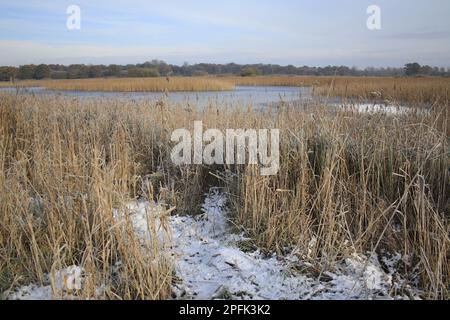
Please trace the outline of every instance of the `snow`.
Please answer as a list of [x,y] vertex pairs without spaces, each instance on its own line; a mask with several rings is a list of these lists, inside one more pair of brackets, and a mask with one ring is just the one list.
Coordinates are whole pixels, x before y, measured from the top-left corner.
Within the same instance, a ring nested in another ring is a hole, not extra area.
[[330,281],[321,281],[310,275],[299,273],[293,270],[293,264],[300,263],[294,253],[285,257],[272,256],[268,258],[263,256],[260,252],[244,252],[237,247],[237,242],[245,238],[241,235],[234,234],[229,230],[227,219],[226,196],[214,189],[206,198],[203,208],[203,214],[197,217],[171,217],[171,223],[177,276],[181,279],[180,283],[175,284],[173,288],[177,299],[215,299],[219,298],[244,299],[273,299],[277,300],[314,299],[377,299],[406,298],[404,297],[390,297],[390,289],[393,285],[392,276],[384,272],[375,256],[372,260],[356,255],[346,259],[333,273],[327,272]]
[[32,284],[31,285],[23,286],[19,288],[14,292],[8,296],[8,300],[52,300],[53,296],[52,289],[50,285],[44,286],[39,286]]
[[339,106],[345,110],[355,111],[359,113],[376,113],[397,114],[404,114],[411,110],[411,109],[403,106],[395,105],[384,104],[372,103],[355,103],[357,104],[343,105]]
[[[167,216],[170,211],[165,211],[164,206],[147,201],[133,201],[126,204],[124,210],[114,209],[113,214],[114,219],[124,227],[128,221],[131,225],[135,234],[140,242],[143,250],[151,250],[154,245],[158,246],[161,251],[165,250],[167,243],[170,243],[170,226],[168,225]],[[153,235],[157,235],[157,241],[153,241]]]
[[[140,239],[144,250],[151,241],[151,234],[158,234],[159,242],[165,244],[164,249],[169,251],[174,262],[176,278],[172,287],[174,299],[262,299],[285,300],[310,299],[326,300],[335,299],[406,299],[406,296],[392,296],[392,289],[402,287],[403,282],[394,280],[393,276],[398,262],[402,259],[401,255],[395,255],[390,258],[382,257],[381,261],[388,271],[384,271],[378,257],[372,253],[369,257],[355,254],[345,259],[331,271],[326,272],[320,277],[305,272],[299,273],[303,266],[308,266],[307,262],[301,261],[295,251],[285,256],[265,256],[258,251],[246,252],[239,248],[239,242],[247,239],[241,234],[234,233],[228,220],[227,197],[218,189],[212,189],[206,196],[200,215],[167,217],[167,212],[162,205],[143,201],[134,201],[127,204],[125,212],[114,211],[115,220],[130,219],[135,232]],[[20,288],[8,296],[9,299],[35,299],[72,298],[71,293],[82,289],[82,278],[84,271],[81,267],[72,266],[54,273],[54,293],[49,282],[46,286],[29,285]],[[312,239],[309,246],[313,246],[317,239]]]
[[345,263],[338,267],[338,271],[331,275],[333,279],[331,282],[332,287],[331,291],[337,294],[340,299],[357,299],[390,298],[389,293],[390,289],[392,286],[392,277],[385,273],[377,261],[377,258],[370,260],[364,257],[354,254],[352,257],[345,259]]
[[290,276],[275,257],[264,259],[259,252],[245,253],[236,246],[236,242],[245,237],[233,234],[228,230],[226,215],[226,198],[216,190],[207,196],[202,210],[203,214],[197,217],[173,217],[171,221],[173,236],[173,248],[176,261],[176,273],[183,283],[175,285],[174,290],[177,298],[192,299],[206,299],[221,298],[227,294],[234,298],[271,299],[299,299],[305,281],[303,277]]
[[82,274],[84,273],[84,269],[78,266],[71,266],[65,269],[57,271],[55,275],[55,287],[57,291],[67,291],[82,290]]
[[[50,300],[62,298],[63,299],[70,299],[75,298],[73,294],[82,289],[84,272],[83,268],[73,265],[75,266],[70,266],[64,269],[58,270],[54,273],[52,281],[52,275],[48,274],[45,276],[46,280],[46,285],[40,286],[33,284],[21,287],[7,297],[11,300]],[[53,282],[54,286],[54,291],[51,284],[51,283]]]

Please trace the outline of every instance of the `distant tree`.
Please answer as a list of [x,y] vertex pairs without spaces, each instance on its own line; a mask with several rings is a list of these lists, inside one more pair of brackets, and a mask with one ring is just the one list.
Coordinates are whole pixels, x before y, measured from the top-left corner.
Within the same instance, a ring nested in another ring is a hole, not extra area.
[[14,67],[8,67],[4,66],[6,67],[0,67],[0,81],[15,81],[15,80],[17,77],[18,73],[18,69]]
[[173,70],[172,71],[172,67],[168,64],[164,62],[162,62],[158,65],[157,69],[159,74],[163,76],[166,76],[171,74]]
[[135,67],[148,69],[152,69],[157,70],[158,74],[162,76],[172,75],[173,71],[172,66],[161,60],[153,59],[155,60],[144,62],[146,63],[136,65]]
[[190,76],[192,73],[192,71],[188,62],[184,62],[182,66],[181,67],[173,66],[173,70],[175,74],[186,76]]
[[127,75],[130,77],[142,77],[142,70],[143,68],[134,67],[130,67],[129,69],[128,67],[128,71]]
[[427,65],[423,66],[422,65],[420,73],[424,75],[432,75],[433,71],[433,68],[431,66]]
[[98,78],[102,76],[102,67],[98,65],[92,65],[88,67],[88,74],[89,78]]
[[[56,64],[47,65],[51,72],[50,76],[55,79],[66,78],[73,79],[108,76],[124,77],[128,75],[132,76],[141,77],[168,76],[173,75],[177,76],[214,75],[240,75],[244,76],[263,75],[294,75],[317,76],[413,76],[420,74],[434,76],[450,76],[450,69],[426,66],[421,66],[417,63],[409,63],[404,68],[378,67],[368,67],[364,69],[359,69],[354,67],[350,68],[345,66],[331,66],[321,67],[297,66],[291,65],[283,66],[275,64],[250,64],[242,65],[234,63],[222,64],[202,63],[190,65],[187,62],[180,66],[169,64],[163,61],[154,59],[141,64],[137,64],[117,65],[113,64],[107,67],[102,65],[92,65],[76,64],[68,66]],[[10,67],[3,67],[1,78],[5,80],[15,79],[17,75],[21,79],[26,79],[30,78],[30,73],[34,79],[37,66],[31,65],[25,65],[18,68],[18,73],[12,69],[5,69]],[[40,66],[40,69],[44,69],[44,77],[49,77],[48,70],[45,66]]]
[[245,77],[250,76],[254,76],[261,75],[261,71],[257,68],[253,67],[245,67],[242,69],[241,76]]
[[159,77],[160,75],[158,71],[154,68],[147,68],[137,67],[133,67],[128,69],[128,76],[131,77]]
[[41,80],[39,79],[50,78],[51,76],[51,70],[49,66],[45,64],[41,64],[37,66],[34,71],[34,75],[33,78],[36,79]]
[[88,76],[88,68],[84,65],[76,64],[74,65],[70,65],[68,68],[68,78],[72,79],[87,78]]
[[194,70],[192,74],[192,76],[207,76],[208,74],[208,72],[204,70]]
[[108,75],[113,76],[118,76],[120,75],[121,67],[118,65],[113,64],[108,66],[108,72],[107,70]]
[[51,74],[51,78],[54,79],[67,79],[68,77],[68,72],[63,70],[52,70]]
[[31,79],[34,77],[35,69],[36,67],[33,65],[23,65],[19,67],[18,74],[18,78],[22,79],[23,80],[27,79]]
[[404,69],[405,75],[410,76],[415,76],[420,74],[421,72],[421,68],[420,64],[416,63],[410,63],[406,64]]

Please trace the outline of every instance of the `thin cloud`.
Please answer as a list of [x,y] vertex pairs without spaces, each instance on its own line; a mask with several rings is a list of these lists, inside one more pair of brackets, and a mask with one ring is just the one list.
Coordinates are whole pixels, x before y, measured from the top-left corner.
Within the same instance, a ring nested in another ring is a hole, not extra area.
[[446,31],[436,31],[434,32],[421,32],[401,33],[393,34],[388,36],[388,38],[399,39],[413,40],[442,39],[449,39],[450,37],[450,32]]
[[98,0],[94,1],[78,0],[74,2],[81,7],[82,28],[73,32],[66,29],[66,6],[73,2],[41,0],[18,1],[0,2],[0,64],[18,64],[44,62],[74,63],[78,61],[97,63],[115,61],[130,63],[156,58],[175,63],[186,61],[193,62],[236,62],[255,63],[262,62],[304,65],[312,63],[316,65],[341,64],[363,66],[382,64],[398,66],[412,59],[422,62],[448,66],[450,61],[450,21],[435,0],[426,5],[418,0],[411,0],[407,16],[401,4],[379,0],[383,10],[383,29],[379,32],[368,31],[366,27],[366,7],[357,0],[340,2],[325,0],[319,2],[282,0],[277,3],[267,0],[255,0],[218,2],[207,0],[178,0],[156,1],[132,0],[126,2]]

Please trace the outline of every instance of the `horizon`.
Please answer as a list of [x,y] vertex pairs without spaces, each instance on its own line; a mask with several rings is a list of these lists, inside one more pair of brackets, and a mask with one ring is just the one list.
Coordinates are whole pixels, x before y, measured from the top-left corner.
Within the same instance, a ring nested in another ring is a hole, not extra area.
[[[329,0],[318,1],[284,1],[275,5],[269,1],[248,1],[241,3],[233,0],[224,4],[212,3],[202,0],[186,2],[178,0],[161,3],[132,0],[124,4],[117,1],[65,1],[0,1],[0,65],[17,66],[27,64],[104,64],[134,64],[157,59],[175,65],[204,63],[223,64],[270,64],[319,67],[334,66],[356,67],[360,69],[371,67],[399,68],[410,62],[439,67],[449,68],[450,64],[450,24],[446,16],[450,9],[450,2],[441,0],[423,1],[416,0],[390,2],[386,0],[372,1],[358,1],[346,0],[339,3]],[[369,30],[366,23],[368,18],[367,8],[374,4],[380,7],[381,30]],[[67,26],[69,4],[80,7],[80,29],[70,30]]]
[[66,68],[72,66],[79,65],[88,67],[93,66],[102,66],[106,67],[116,65],[120,67],[135,66],[139,66],[156,61],[159,63],[164,63],[170,66],[182,67],[186,64],[190,67],[201,65],[216,65],[221,66],[236,65],[241,67],[276,66],[283,68],[291,66],[298,68],[314,68],[318,69],[333,68],[347,68],[351,69],[354,68],[359,71],[366,71],[372,68],[376,70],[387,69],[391,69],[396,70],[405,69],[407,64],[418,63],[421,67],[444,68],[447,72],[450,68],[448,67],[421,64],[415,61],[406,62],[403,66],[397,66],[393,67],[389,66],[380,66],[376,67],[370,66],[363,67],[344,65],[325,65],[321,66],[307,65],[284,64],[270,63],[248,63],[242,64],[231,61],[223,63],[206,62],[190,63],[186,61],[180,64],[175,63],[171,63],[161,59],[148,59],[150,60],[133,63],[118,64],[114,63],[109,64],[101,63],[96,64],[92,63],[75,63],[71,64],[51,63],[41,63],[37,64],[33,63],[16,65],[0,65],[0,67],[12,67],[17,68],[23,66],[33,66],[46,65],[50,66],[52,65],[65,67]]

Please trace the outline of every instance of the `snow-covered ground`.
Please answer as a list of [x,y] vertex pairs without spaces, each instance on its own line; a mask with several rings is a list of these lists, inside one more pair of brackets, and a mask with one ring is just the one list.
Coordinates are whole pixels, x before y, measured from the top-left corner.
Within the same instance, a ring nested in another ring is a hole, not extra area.
[[[47,300],[63,298],[69,299],[72,298],[71,292],[83,289],[82,288],[84,269],[78,266],[70,266],[66,268],[55,272],[53,279],[50,275],[46,275],[45,281],[48,285],[40,286],[33,284],[21,287],[7,297],[13,300]],[[53,283],[53,289],[51,284],[51,283]]]
[[226,197],[217,190],[213,190],[206,198],[203,208],[203,214],[196,217],[172,217],[171,222],[177,276],[182,281],[173,287],[177,298],[190,299],[219,299],[223,298],[240,299],[286,299],[290,300],[301,299],[380,299],[407,298],[392,295],[391,290],[400,286],[392,280],[397,256],[389,260],[392,270],[386,273],[374,255],[370,260],[356,255],[348,258],[333,272],[326,272],[326,280],[321,281],[309,275],[297,273],[294,267],[300,262],[295,254],[283,257],[265,257],[259,252],[244,252],[237,246],[238,240],[245,240],[243,235],[232,234],[227,220]]
[[[305,265],[294,253],[283,257],[277,256],[265,257],[259,252],[245,252],[239,248],[239,241],[246,239],[243,235],[233,233],[229,223],[226,196],[217,189],[212,189],[206,197],[201,214],[196,216],[173,216],[169,218],[169,226],[161,226],[172,234],[171,240],[164,237],[164,241],[172,241],[171,249],[176,273],[176,279],[173,284],[173,291],[175,299],[286,299],[290,300],[303,299],[401,299],[410,297],[395,293],[404,292],[403,283],[394,276],[397,264],[402,257],[383,258],[384,270],[375,254],[368,258],[356,255],[347,258],[331,272],[324,273],[319,279],[311,274],[297,272],[296,266]],[[56,288],[59,293],[54,293],[50,285],[42,287],[30,285],[18,289],[7,297],[11,299],[46,299],[59,298],[66,289],[79,289],[82,284],[79,279],[83,271],[81,268],[74,266],[57,272],[55,278]],[[127,212],[131,217],[136,234],[141,238],[144,244],[149,236],[149,220],[158,218],[156,211],[161,210],[160,206],[146,202],[134,202],[129,204]],[[162,231],[160,222],[156,221],[152,228]],[[115,213],[116,220],[120,217]]]

